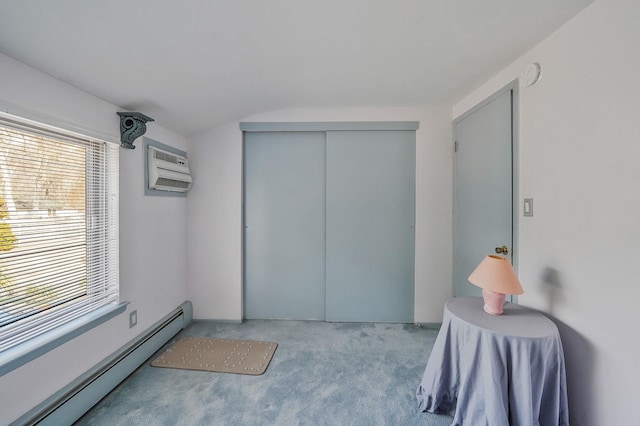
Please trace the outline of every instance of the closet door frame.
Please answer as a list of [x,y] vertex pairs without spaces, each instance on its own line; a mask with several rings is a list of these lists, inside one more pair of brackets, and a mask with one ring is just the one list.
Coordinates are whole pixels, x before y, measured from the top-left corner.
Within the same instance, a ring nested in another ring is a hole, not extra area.
[[[353,121],[349,122],[240,122],[240,130],[245,134],[249,132],[319,132],[342,131],[378,131],[399,130],[416,131],[419,127],[419,122],[413,121],[378,121],[374,122],[362,121]],[[245,155],[244,136],[243,139],[243,167],[242,174],[243,178],[242,211],[243,216],[242,221],[242,246],[243,256],[242,260],[243,288],[243,318],[245,317],[246,299],[246,251],[245,230],[247,225],[246,221],[245,198],[245,166],[244,161]],[[413,280],[412,287],[415,288],[415,280]],[[415,244],[414,242],[413,252],[415,255]],[[325,321],[327,311],[325,306]],[[415,179],[414,181],[414,190],[415,192]],[[415,203],[414,205],[414,215],[415,213]],[[411,274],[413,277],[413,270]],[[411,309],[413,313],[413,306]]]

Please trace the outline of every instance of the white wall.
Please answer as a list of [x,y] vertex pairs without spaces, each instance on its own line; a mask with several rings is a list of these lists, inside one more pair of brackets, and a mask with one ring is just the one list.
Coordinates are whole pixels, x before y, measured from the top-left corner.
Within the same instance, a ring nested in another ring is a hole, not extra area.
[[[194,318],[240,321],[242,317],[242,134],[237,121],[202,134],[190,141],[190,162],[196,183],[188,198],[188,297],[194,303]],[[420,127],[416,134],[416,256],[415,279],[415,322],[441,322],[444,302],[451,296],[451,118],[448,106],[428,109],[383,108],[369,109],[299,109],[270,112],[246,118],[242,121],[274,122],[345,121],[420,121]]]
[[187,253],[188,284],[187,288],[188,300],[192,300],[194,311],[194,318],[238,321],[242,321],[242,222],[241,217],[242,183],[242,138],[238,123],[234,122],[208,132],[190,141],[190,168],[195,182],[187,198],[187,233],[188,246]]
[[[143,161],[142,142],[140,138],[136,142],[137,150],[120,150],[120,283],[121,299],[131,302],[126,312],[0,378],[0,424],[8,424],[111,354],[186,300],[186,202],[185,198],[145,197],[143,187]],[[116,114],[118,108],[58,80],[54,79],[8,57],[0,54],[0,101],[4,111],[16,113],[27,111],[31,114],[44,116],[50,121],[74,127],[80,127],[105,135],[111,140],[119,141],[119,118]],[[149,123],[146,136],[181,149],[186,149],[186,140],[160,127],[161,123]],[[129,330],[128,314],[133,308],[138,310],[138,325]]]
[[538,84],[520,90],[520,199],[534,197],[534,217],[520,217],[519,275],[526,292],[519,299],[521,303],[546,312],[558,321],[563,339],[568,375],[571,425],[637,425],[637,387],[640,380],[638,357],[640,350],[640,311],[638,307],[640,266],[640,199],[638,189],[640,182],[640,85],[637,80],[640,69],[640,3],[632,0],[599,0],[542,43],[456,105],[453,112],[456,117],[518,76],[525,65],[534,61],[543,64],[543,78]]

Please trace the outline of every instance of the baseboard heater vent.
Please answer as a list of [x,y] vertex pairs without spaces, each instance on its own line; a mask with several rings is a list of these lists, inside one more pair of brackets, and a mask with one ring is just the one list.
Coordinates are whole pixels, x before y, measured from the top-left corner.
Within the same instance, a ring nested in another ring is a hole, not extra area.
[[89,371],[15,421],[12,425],[53,425],[72,424],[77,420],[133,372],[175,335],[190,324],[192,320],[192,306],[190,302],[185,302],[179,307]]

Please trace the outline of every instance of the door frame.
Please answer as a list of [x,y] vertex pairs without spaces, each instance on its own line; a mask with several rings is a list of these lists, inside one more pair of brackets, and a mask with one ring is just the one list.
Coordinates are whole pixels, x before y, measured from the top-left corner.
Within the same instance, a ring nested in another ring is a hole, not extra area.
[[[456,163],[455,146],[457,138],[456,131],[456,124],[507,92],[511,92],[511,141],[512,147],[511,151],[512,179],[512,236],[511,261],[515,272],[518,273],[519,260],[519,149],[519,82],[517,79],[512,81],[485,99],[454,119],[452,123],[452,145],[454,150],[453,159],[453,186],[452,211],[453,215],[452,226],[452,242],[454,237],[454,230],[456,214],[455,203],[456,190],[457,186],[456,179]],[[507,300],[517,303],[517,295],[507,295]],[[454,297],[457,297],[454,283],[452,281],[452,292]],[[454,266],[453,258],[454,253],[452,243],[452,269]]]
[[[377,131],[402,130],[417,131],[420,126],[420,121],[322,121],[316,122],[239,122],[239,129],[242,133],[241,188],[241,210],[242,214],[241,227],[241,277],[242,281],[241,292],[242,305],[241,310],[241,322],[245,320],[246,288],[246,250],[245,231],[246,227],[245,180],[246,167],[245,148],[245,135],[249,132],[315,132],[346,131],[350,130],[359,131]],[[413,245],[414,251],[414,264],[415,262],[415,216],[414,219],[414,241]],[[415,264],[414,266],[413,288],[415,298]],[[415,214],[415,175],[414,177],[414,216]]]

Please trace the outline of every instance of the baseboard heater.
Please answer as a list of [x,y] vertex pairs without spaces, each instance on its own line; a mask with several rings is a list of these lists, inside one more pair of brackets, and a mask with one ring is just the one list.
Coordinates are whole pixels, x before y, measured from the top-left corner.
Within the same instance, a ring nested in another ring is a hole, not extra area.
[[74,423],[132,373],[167,342],[179,332],[190,324],[192,320],[192,306],[190,302],[185,302],[175,310],[90,370],[15,421],[11,425],[62,425]]

